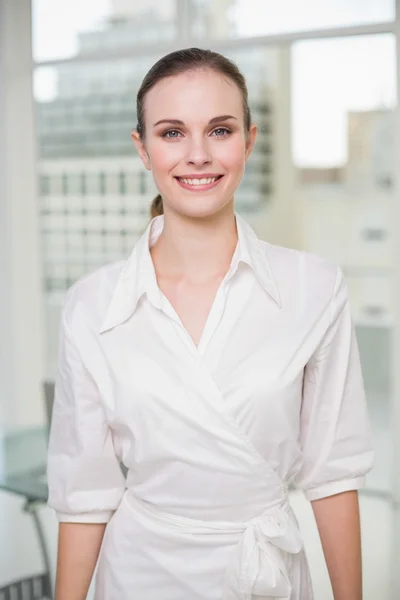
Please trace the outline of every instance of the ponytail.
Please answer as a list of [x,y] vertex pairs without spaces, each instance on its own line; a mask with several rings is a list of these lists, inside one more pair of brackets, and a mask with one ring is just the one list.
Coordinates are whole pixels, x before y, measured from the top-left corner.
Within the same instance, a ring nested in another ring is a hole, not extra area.
[[150,214],[152,219],[163,214],[164,213],[163,208],[162,198],[160,194],[158,194],[154,199],[151,204],[150,210]]

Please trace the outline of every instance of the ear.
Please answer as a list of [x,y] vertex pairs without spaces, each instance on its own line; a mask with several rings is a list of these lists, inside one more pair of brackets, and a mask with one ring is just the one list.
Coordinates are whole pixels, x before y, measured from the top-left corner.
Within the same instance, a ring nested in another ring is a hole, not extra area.
[[256,124],[253,123],[251,126],[247,136],[245,153],[246,163],[249,158],[253,149],[255,142],[257,137],[258,131]]
[[151,164],[149,156],[143,140],[137,131],[138,130],[133,130],[131,136],[134,143],[137,151],[144,165],[147,170],[151,170]]

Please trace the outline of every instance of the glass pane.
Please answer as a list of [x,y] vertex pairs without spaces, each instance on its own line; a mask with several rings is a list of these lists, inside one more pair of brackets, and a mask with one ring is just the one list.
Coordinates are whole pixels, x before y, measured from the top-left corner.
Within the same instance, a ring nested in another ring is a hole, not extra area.
[[367,482],[372,490],[390,491],[390,399],[391,365],[390,340],[394,317],[392,294],[392,231],[390,217],[394,191],[394,110],[396,103],[395,39],[390,34],[355,38],[322,40],[297,43],[293,46],[292,59],[293,74],[292,81],[293,156],[297,171],[297,187],[293,196],[303,215],[304,249],[326,256],[341,265],[346,275],[359,344],[376,443],[376,465]]
[[127,0],[93,0],[83,2],[79,0],[33,0],[33,49],[34,59],[38,61],[86,55],[100,52],[104,53],[132,49],[140,45],[172,40],[176,35],[176,19],[175,0],[165,0],[161,3],[156,0],[144,0],[140,3]]
[[[394,37],[388,35],[308,41],[296,43],[293,48],[293,70],[294,158],[297,166],[342,167],[346,165],[349,151],[353,138],[349,137],[349,129],[359,128],[358,136],[362,133],[361,114],[367,111],[392,109],[395,103],[396,87],[394,75],[395,63]],[[352,161],[356,159],[353,152],[357,149],[353,147]]]
[[192,3],[193,22],[192,26],[194,35],[201,37],[217,37],[221,38],[249,37],[343,26],[357,25],[391,21],[395,19],[395,0],[303,0],[300,10],[298,1],[294,0],[240,0],[187,0]]

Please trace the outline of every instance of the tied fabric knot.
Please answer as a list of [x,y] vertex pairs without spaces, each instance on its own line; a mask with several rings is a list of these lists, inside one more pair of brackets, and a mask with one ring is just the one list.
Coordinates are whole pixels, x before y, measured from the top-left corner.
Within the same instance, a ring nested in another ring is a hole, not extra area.
[[286,563],[284,559],[284,553],[297,554],[303,546],[298,528],[293,516],[286,510],[279,508],[274,510],[272,514],[266,514],[250,521],[243,535],[241,543],[241,554],[240,585],[243,600],[252,600],[253,595],[267,597],[278,597],[282,599],[289,600],[291,593],[291,585]]

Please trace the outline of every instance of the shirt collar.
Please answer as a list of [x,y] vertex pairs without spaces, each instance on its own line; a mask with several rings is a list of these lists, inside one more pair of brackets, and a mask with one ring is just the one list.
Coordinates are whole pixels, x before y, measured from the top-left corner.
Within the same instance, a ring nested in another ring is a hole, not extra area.
[[259,238],[251,226],[241,217],[236,213],[236,220],[238,235],[238,262],[242,262],[249,265],[252,269],[260,284],[264,289],[273,299],[280,308],[282,307],[281,299],[273,273],[268,255],[268,245]]
[[[100,331],[102,333],[126,321],[135,311],[140,298],[145,292],[149,299],[156,307],[161,308],[162,301],[150,252],[150,248],[155,244],[163,229],[164,223],[164,215],[153,218],[141,238],[137,242],[119,277],[104,319]],[[236,213],[236,220],[238,235],[238,244],[232,260],[230,270],[232,277],[241,262],[251,267],[261,285],[280,307],[282,306],[280,297],[267,255],[266,248],[248,223]]]

